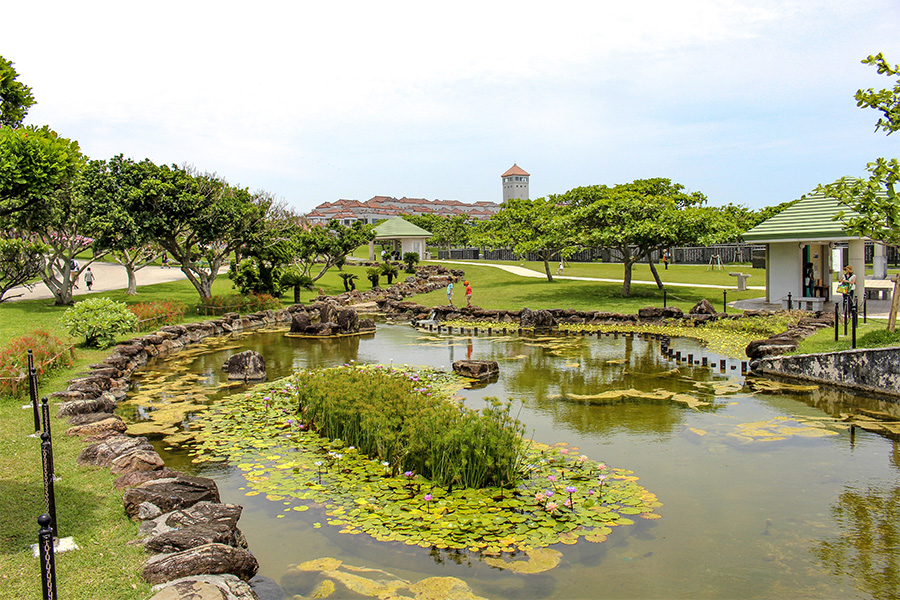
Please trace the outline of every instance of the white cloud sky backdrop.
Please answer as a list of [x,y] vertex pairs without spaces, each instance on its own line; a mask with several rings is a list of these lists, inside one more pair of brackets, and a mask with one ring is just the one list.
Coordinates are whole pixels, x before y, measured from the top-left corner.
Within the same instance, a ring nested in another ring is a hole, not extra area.
[[514,161],[531,174],[531,197],[563,192],[579,185],[624,183],[638,178],[667,177],[708,196],[712,204],[737,203],[759,208],[795,198],[843,175],[864,175],[866,163],[880,156],[900,156],[900,138],[873,132],[877,112],[856,108],[853,93],[860,88],[888,88],[893,82],[859,60],[881,51],[892,63],[900,63],[900,4],[894,0],[757,0],[612,2],[266,2],[36,2],[6,6],[0,31],[0,55],[14,62],[21,82],[31,86],[37,101],[25,122],[50,125],[63,136],[76,139],[90,158],[108,158],[116,154],[163,163],[189,163],[253,190],[264,189],[305,213],[321,202],[381,195],[500,202],[500,176]]

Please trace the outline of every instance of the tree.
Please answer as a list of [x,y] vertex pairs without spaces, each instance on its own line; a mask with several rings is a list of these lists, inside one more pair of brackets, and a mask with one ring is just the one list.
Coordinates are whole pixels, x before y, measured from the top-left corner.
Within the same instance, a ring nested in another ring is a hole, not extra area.
[[46,126],[39,128],[32,126],[14,129],[4,125],[0,130],[0,219],[16,214],[26,217],[26,221],[32,218],[40,218],[46,211],[54,193],[75,179],[84,162],[78,143],[59,136]]
[[[889,159],[879,158],[867,165],[867,171],[871,174],[867,180],[845,177],[827,185],[819,185],[816,191],[837,199],[842,204],[858,214],[847,217],[847,211],[840,211],[834,218],[844,220],[846,230],[850,233],[861,236],[895,247],[900,247],[900,197],[896,188],[900,175],[900,162],[895,158]],[[888,135],[900,129],[900,66],[888,64],[880,52],[863,60],[863,64],[874,65],[879,73],[897,78],[892,88],[879,90],[858,90],[855,95],[859,107],[877,109],[882,115],[876,123],[875,131],[882,130]],[[896,326],[898,295],[900,288],[900,282],[894,287],[894,299],[887,328],[893,332]]]
[[577,239],[573,234],[569,223],[565,215],[568,209],[551,196],[551,198],[525,199],[509,199],[502,204],[499,212],[477,226],[474,241],[480,245],[495,248],[507,248],[520,255],[535,254],[544,262],[545,271],[548,281],[553,281],[549,263],[557,256],[568,257],[577,247]]
[[20,127],[30,107],[36,103],[29,86],[17,81],[18,75],[11,62],[0,56],[0,126],[7,126],[13,128]]
[[40,274],[43,262],[42,257],[45,248],[43,244],[37,241],[16,238],[6,239],[0,238],[0,302],[23,295],[5,296],[10,289],[20,286],[26,285]]
[[558,196],[551,196],[552,201],[570,206],[572,225],[585,244],[608,247],[617,251],[624,261],[623,296],[630,296],[633,265],[643,259],[647,260],[659,288],[664,287],[652,259],[653,253],[675,245],[715,243],[734,235],[736,229],[728,211],[704,206],[707,198],[700,192],[687,193],[683,186],[664,178],[655,178],[609,187],[602,185],[576,188]]
[[120,154],[107,161],[99,160],[90,161],[83,170],[79,183],[81,192],[95,204],[94,217],[89,224],[95,238],[94,249],[108,251],[114,260],[125,267],[128,279],[127,295],[135,295],[137,283],[136,272],[149,264],[162,253],[162,248],[154,240],[148,228],[134,218],[131,204],[140,196],[142,182],[155,173],[155,166],[147,160],[137,164],[131,159],[126,159]]
[[[332,220],[326,225],[315,225],[311,226],[298,222],[293,228],[292,236],[293,252],[293,263],[303,275],[311,277],[312,281],[316,281],[324,275],[327,270],[344,260],[354,249],[375,239],[374,226],[357,221],[349,226],[341,225],[337,220]],[[311,275],[314,269],[318,269],[317,274]]]
[[131,217],[147,229],[148,234],[181,265],[181,269],[203,300],[212,297],[212,284],[234,251],[263,228],[272,203],[271,197],[263,193],[251,194],[248,190],[231,186],[215,175],[197,172],[191,167],[165,166],[157,167],[148,161],[144,161],[144,166],[155,171],[141,182],[140,189],[131,203]]

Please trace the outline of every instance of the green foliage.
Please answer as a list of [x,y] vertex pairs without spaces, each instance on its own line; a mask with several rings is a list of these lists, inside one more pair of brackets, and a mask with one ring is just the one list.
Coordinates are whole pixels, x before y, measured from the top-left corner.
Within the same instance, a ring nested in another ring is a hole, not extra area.
[[46,126],[39,128],[32,126],[14,129],[3,125],[0,129],[0,218],[15,216],[14,225],[27,230],[33,221],[42,217],[47,209],[44,205],[53,195],[55,191],[71,183],[83,165],[84,159],[77,142],[60,137]]
[[263,310],[276,309],[282,306],[281,300],[266,294],[251,294],[245,295],[214,295],[202,300],[197,309],[205,315],[216,315],[228,312],[254,312]]
[[[303,226],[297,225],[291,228],[292,260],[294,265],[304,275],[310,276],[316,282],[332,267],[345,260],[347,256],[360,246],[374,239],[374,226],[357,221],[348,227],[342,225],[337,221],[333,220],[324,226]],[[318,269],[317,273],[313,276],[314,269]]]
[[371,368],[343,367],[297,373],[295,380],[300,417],[325,437],[342,440],[372,457],[388,462],[394,474],[403,471],[414,471],[445,486],[480,487],[513,485],[521,476],[522,425],[509,415],[510,405],[495,402],[481,412],[468,409],[432,392],[433,385],[443,377],[437,373],[422,374],[378,365]]
[[418,252],[406,252],[403,256],[403,261],[406,266],[406,273],[415,273],[415,265],[419,263],[420,258]]
[[343,281],[344,289],[347,292],[351,291],[356,289],[355,280],[357,280],[358,276],[354,274],[350,273],[340,273],[340,276]]
[[295,305],[300,303],[300,289],[312,290],[315,289],[314,281],[307,275],[302,274],[296,267],[290,267],[282,273],[280,281],[283,287],[289,287],[293,289],[293,300]]
[[858,347],[865,348],[873,348],[889,346],[900,346],[900,330],[890,331],[887,329],[881,329],[868,332],[861,336],[858,342]]
[[[893,88],[875,91],[872,87],[867,90],[858,90],[855,95],[858,107],[865,108],[872,108],[882,113],[876,124],[876,131],[882,128],[888,135],[900,129],[900,77],[896,78]],[[889,64],[884,58],[881,52],[876,55],[871,55],[860,62],[864,64],[876,66],[878,74],[891,77],[900,76],[900,66]]]
[[243,295],[265,293],[279,298],[283,292],[281,281],[282,273],[280,267],[271,267],[261,260],[243,259],[239,264],[232,260],[229,271],[229,276],[234,286]]
[[41,273],[43,262],[42,254],[46,249],[45,245],[38,241],[23,240],[15,238],[11,239],[0,238],[0,303],[9,298],[5,296],[8,291],[15,287],[27,284]]
[[24,119],[30,107],[36,103],[29,86],[17,81],[18,75],[13,66],[14,63],[0,56],[0,126],[19,127]]
[[186,304],[175,301],[157,301],[155,302],[143,302],[129,305],[128,308],[138,319],[138,331],[144,331],[153,330],[165,325],[181,323],[188,308]]
[[382,271],[381,266],[377,266],[366,269],[366,275],[371,284],[373,289],[379,286],[380,278]]
[[387,279],[387,285],[389,286],[393,284],[393,279],[399,275],[399,268],[395,265],[389,262],[384,262],[380,268],[380,274],[385,276]]
[[12,340],[0,350],[0,395],[22,397],[28,389],[27,380],[23,378],[27,373],[28,364],[27,359],[28,350],[32,350],[33,362],[39,382],[49,373],[57,369],[73,366],[75,353],[72,345],[44,330],[38,330]]
[[68,329],[71,334],[77,336],[84,336],[86,346],[91,347],[105,348],[115,344],[117,335],[137,330],[138,324],[138,318],[128,309],[127,304],[100,297],[87,299],[66,310],[62,317],[62,322]]

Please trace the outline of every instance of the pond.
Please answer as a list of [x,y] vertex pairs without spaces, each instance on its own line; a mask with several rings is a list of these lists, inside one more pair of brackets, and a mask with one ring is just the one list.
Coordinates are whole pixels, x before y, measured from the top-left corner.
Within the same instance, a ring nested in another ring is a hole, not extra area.
[[[659,341],[635,337],[533,337],[486,335],[453,335],[416,331],[407,325],[379,324],[375,335],[325,340],[286,338],[283,330],[254,332],[216,339],[154,362],[135,376],[135,385],[120,410],[126,421],[170,423],[161,434],[149,435],[170,468],[216,479],[223,501],[244,505],[240,526],[261,566],[260,573],[281,583],[288,595],[310,595],[313,581],[293,566],[329,556],[351,566],[387,572],[357,572],[369,579],[401,578],[413,582],[433,576],[458,577],[480,598],[722,598],[823,597],[896,598],[900,592],[900,452],[896,440],[849,427],[836,416],[861,409],[900,414],[895,404],[821,390],[785,394],[753,392],[732,360],[723,372],[717,357],[689,339],[675,339],[672,345],[695,361],[677,363],[662,354]],[[192,432],[202,418],[202,410],[247,387],[226,381],[221,367],[228,355],[250,348],[264,354],[270,380],[290,374],[291,369],[357,363],[405,364],[449,368],[453,361],[468,358],[498,360],[502,373],[497,381],[460,392],[468,406],[480,409],[486,396],[512,400],[529,437],[546,444],[567,443],[566,448],[615,467],[633,470],[641,485],[659,498],[658,518],[616,528],[604,543],[555,544],[563,556],[560,566],[538,574],[520,574],[491,567],[477,553],[437,551],[338,532],[320,509],[285,511],[286,502],[252,494],[244,472],[235,465],[191,462]],[[695,401],[681,402],[641,397],[640,392],[666,389]],[[616,402],[596,403],[597,394],[611,390],[637,390]],[[700,358],[705,356],[714,367],[700,367]]]

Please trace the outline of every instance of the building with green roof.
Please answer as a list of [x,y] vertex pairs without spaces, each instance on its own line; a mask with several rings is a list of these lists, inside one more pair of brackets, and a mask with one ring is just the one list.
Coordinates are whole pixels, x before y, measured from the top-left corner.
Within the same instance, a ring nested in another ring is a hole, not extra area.
[[408,252],[416,252],[423,261],[429,258],[426,254],[426,240],[432,236],[430,232],[407,221],[401,217],[394,217],[383,222],[375,227],[375,240],[369,244],[369,260],[376,260],[375,249],[375,244],[379,243],[391,253],[399,251],[401,257]]
[[[831,197],[818,193],[812,193],[803,197],[795,204],[743,234],[743,238],[747,243],[766,244],[766,286],[768,302],[784,302],[790,293],[796,307],[800,298],[819,298],[823,300],[806,302],[805,306],[821,308],[825,301],[835,300],[832,288],[834,274],[842,271],[843,252],[839,249],[835,252],[835,244],[848,245],[848,263],[857,275],[857,298],[864,298],[864,279],[865,269],[864,254],[866,238],[861,238],[846,232],[844,220],[857,214]],[[843,218],[836,218],[843,211]]]

